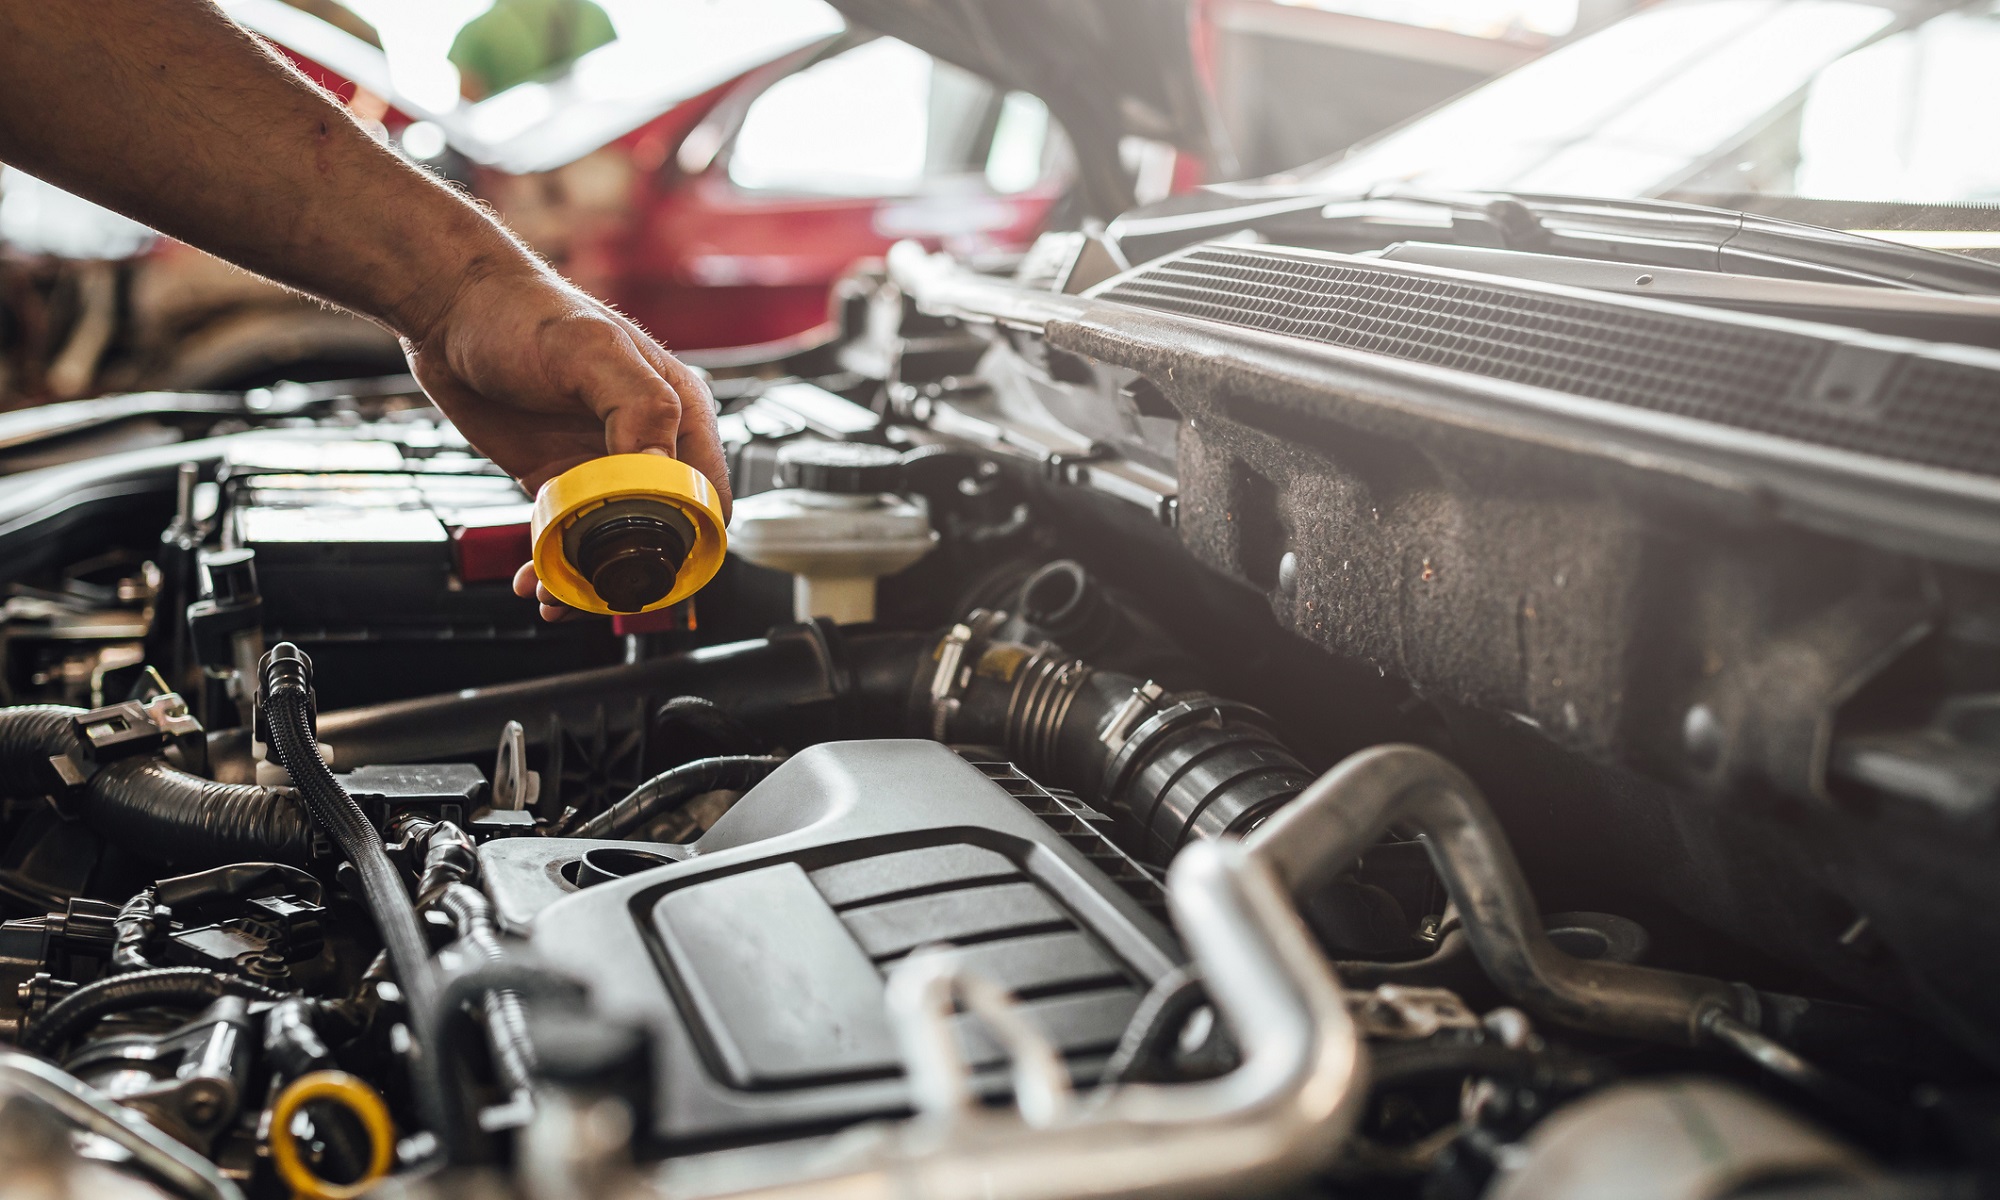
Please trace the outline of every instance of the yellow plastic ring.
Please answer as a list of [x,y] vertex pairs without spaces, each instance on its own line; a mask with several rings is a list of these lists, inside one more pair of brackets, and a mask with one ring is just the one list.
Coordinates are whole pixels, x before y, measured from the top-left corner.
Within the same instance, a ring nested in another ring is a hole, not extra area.
[[[343,1072],[327,1070],[305,1074],[283,1089],[272,1107],[269,1147],[276,1170],[297,1195],[308,1200],[355,1200],[388,1174],[393,1164],[395,1133],[389,1110],[380,1095],[363,1080]],[[294,1119],[304,1105],[317,1101],[333,1101],[342,1105],[359,1120],[371,1142],[370,1161],[360,1180],[347,1184],[332,1183],[317,1176],[305,1162],[291,1128]]]
[[696,540],[678,574],[670,594],[640,611],[650,612],[676,604],[705,586],[722,567],[727,547],[726,529],[718,494],[709,480],[693,467],[661,454],[622,454],[587,461],[544,483],[535,500],[531,528],[533,563],[541,583],[562,602],[580,610],[605,615],[613,613],[584,576],[569,563],[564,551],[563,532],[579,517],[612,501],[640,499],[669,504],[686,516],[696,532]]

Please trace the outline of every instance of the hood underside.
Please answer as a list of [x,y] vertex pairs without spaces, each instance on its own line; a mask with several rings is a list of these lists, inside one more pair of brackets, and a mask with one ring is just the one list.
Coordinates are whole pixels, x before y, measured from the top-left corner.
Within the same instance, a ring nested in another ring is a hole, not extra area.
[[1184,0],[829,0],[855,23],[908,42],[1002,85],[1035,94],[1047,102],[1078,147],[1086,200],[1098,216],[1110,217],[1132,203],[1130,180],[1119,165],[1118,143],[1127,136],[1166,142],[1211,162],[1212,174],[1229,171],[1228,149],[1199,78],[1192,51],[1189,4]]

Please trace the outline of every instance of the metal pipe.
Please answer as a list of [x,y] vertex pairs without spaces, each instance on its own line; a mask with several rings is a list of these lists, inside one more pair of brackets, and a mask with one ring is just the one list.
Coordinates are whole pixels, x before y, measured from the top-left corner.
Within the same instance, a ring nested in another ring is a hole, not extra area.
[[1023,1016],[1020,1007],[1004,988],[956,961],[948,949],[922,947],[897,964],[888,977],[886,1001],[907,1069],[914,1105],[920,1117],[949,1121],[961,1119],[979,1104],[973,1084],[973,1068],[962,1053],[955,1017],[960,1009],[975,1016],[1006,1049],[1011,1061],[1015,1104],[1023,1122],[1034,1128],[1051,1128],[1069,1117],[1074,1099],[1071,1082],[1060,1052]]
[[[911,1036],[911,1078],[932,1083],[917,1119],[854,1129],[808,1155],[773,1155],[768,1147],[674,1159],[642,1183],[675,1199],[795,1200],[838,1194],[846,1200],[1036,1200],[1231,1197],[1279,1188],[1326,1164],[1351,1132],[1366,1096],[1365,1058],[1338,981],[1302,923],[1273,868],[1275,843],[1258,840],[1192,844],[1176,859],[1168,878],[1168,898],[1176,924],[1209,986],[1212,1001],[1238,1039],[1242,1061],[1226,1076],[1196,1083],[1123,1085],[1105,1088],[1069,1106],[1054,1088],[1039,1087],[1033,1114],[992,1111],[957,1103],[963,1066],[956,1040]],[[530,1138],[528,1176],[598,1177],[604,1165],[557,1160],[574,1145],[549,1143],[540,1159]],[[934,978],[895,987],[907,1016],[944,1021]],[[1307,826],[1289,851],[1291,860],[1344,854],[1344,845]]]
[[111,1142],[128,1152],[140,1167],[183,1194],[218,1200],[241,1200],[240,1189],[205,1158],[55,1066],[25,1054],[0,1051],[0,1087],[15,1090],[51,1108],[72,1123]]
[[1458,911],[1474,955],[1498,987],[1521,1006],[1558,1023],[1590,1032],[1692,1046],[1705,1040],[1707,1014],[1718,1011],[1754,1021],[1754,994],[1714,979],[1633,965],[1576,959],[1558,950],[1546,935],[1534,901],[1499,824],[1477,788],[1456,766],[1430,750],[1410,745],[1388,745],[1354,754],[1317,780],[1250,838],[1295,896],[1311,895],[1348,867],[1393,825],[1408,828],[1421,840]]

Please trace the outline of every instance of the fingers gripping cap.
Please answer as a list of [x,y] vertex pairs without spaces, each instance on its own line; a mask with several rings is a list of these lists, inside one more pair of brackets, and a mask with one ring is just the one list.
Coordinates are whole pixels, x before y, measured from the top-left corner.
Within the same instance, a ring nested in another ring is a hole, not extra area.
[[721,567],[726,549],[726,534],[718,496],[708,479],[687,464],[658,454],[624,454],[590,460],[548,481],[536,496],[531,528],[534,566],[543,585],[562,602],[580,610],[601,614],[649,612],[680,602],[706,585]]

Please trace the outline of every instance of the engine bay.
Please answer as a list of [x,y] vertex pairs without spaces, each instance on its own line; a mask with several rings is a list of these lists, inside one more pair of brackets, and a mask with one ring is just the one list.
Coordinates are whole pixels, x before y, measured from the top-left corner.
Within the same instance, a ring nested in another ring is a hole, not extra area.
[[[1106,233],[1048,235],[1010,279],[906,247],[844,289],[841,339],[806,355],[713,381],[738,500],[728,560],[699,598],[658,611],[543,624],[508,582],[529,553],[529,498],[401,378],[131,398],[1,416],[0,550],[9,583],[0,644],[0,1022],[13,1041],[0,1080],[94,1134],[92,1166],[172,1195],[346,1197],[386,1178],[412,1195],[941,1196],[1974,1196],[1994,1148],[2000,1009],[1989,842],[2000,785],[1991,728],[1996,636],[1992,423],[1971,401],[2000,379],[1995,353],[1876,329],[1815,282],[1752,314],[1688,281],[1673,303],[1540,279],[1537,262],[1359,245],[1349,226],[1263,210],[1123,218]],[[1870,379],[1875,409],[1829,390]],[[1374,326],[1322,317],[1373,304]]]

